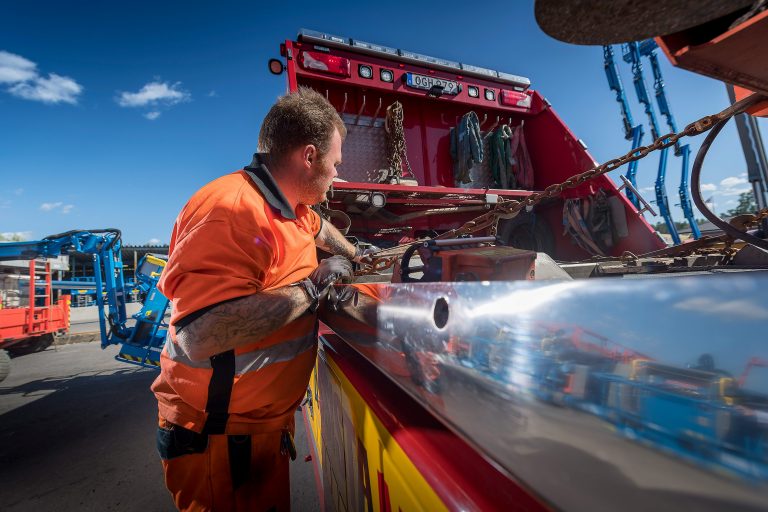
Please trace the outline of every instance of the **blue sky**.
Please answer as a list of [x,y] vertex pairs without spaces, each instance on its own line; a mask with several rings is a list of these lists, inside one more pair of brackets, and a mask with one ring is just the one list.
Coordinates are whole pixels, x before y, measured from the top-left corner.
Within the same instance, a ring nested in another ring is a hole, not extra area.
[[[279,54],[279,44],[305,27],[531,77],[532,87],[542,92],[575,134],[587,143],[594,158],[602,162],[627,152],[618,107],[604,77],[601,48],[572,46],[551,39],[539,30],[533,18],[533,2],[480,3],[450,2],[417,6],[407,3],[292,2],[261,6],[254,2],[100,2],[27,1],[4,4],[0,24],[0,233],[23,233],[29,240],[71,229],[113,227],[122,228],[127,244],[167,243],[175,217],[190,195],[201,185],[248,162],[255,148],[260,122],[273,100],[285,90],[285,78],[268,74],[266,62]],[[739,192],[746,190],[745,165],[734,126],[727,126],[710,153],[703,172],[704,197],[714,196],[717,211],[732,208]],[[728,105],[723,84],[672,67],[662,58],[668,96],[679,127]],[[652,199],[657,159],[649,158],[640,165],[638,182],[647,199]],[[680,161],[672,156],[668,169],[668,195],[674,204],[680,175]],[[621,67],[636,122],[645,119],[632,90],[629,68]],[[689,141],[695,152],[703,137]],[[684,220],[678,208],[674,209],[675,220]]]

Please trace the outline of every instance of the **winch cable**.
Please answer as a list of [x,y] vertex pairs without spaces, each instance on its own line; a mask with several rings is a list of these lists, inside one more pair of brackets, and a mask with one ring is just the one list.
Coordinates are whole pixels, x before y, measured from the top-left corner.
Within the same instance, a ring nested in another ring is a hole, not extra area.
[[[700,190],[700,175],[704,160],[714,140],[730,118],[726,118],[717,122],[705,139],[700,147],[693,165],[691,180],[692,194],[694,202],[699,210],[707,219],[724,232],[735,239],[739,239],[768,251],[768,241],[743,231],[737,229],[721,219],[708,208],[702,198]],[[755,215],[755,220],[765,218],[768,214],[768,208],[764,208]]]
[[[716,114],[706,116],[688,125],[681,132],[662,135],[651,144],[634,148],[621,157],[610,160],[579,174],[574,175],[563,182],[550,185],[540,192],[534,192],[521,200],[500,200],[492,210],[466,222],[460,227],[445,232],[434,239],[456,238],[486,229],[494,236],[499,218],[512,218],[524,209],[533,207],[545,200],[560,196],[564,190],[578,187],[586,182],[615,170],[629,163],[642,159],[652,152],[672,146],[681,138],[699,135],[710,130],[719,123],[744,112],[753,105],[768,99],[765,95],[755,93],[733,104]],[[358,274],[367,274],[391,267],[395,258],[402,255],[412,243],[385,249],[371,256],[371,264],[366,268],[359,269]],[[698,175],[703,157],[707,153],[700,150],[694,165],[694,170],[699,167],[697,173],[692,175],[692,181],[698,184]],[[768,216],[768,208],[756,213],[754,221]],[[762,239],[749,235],[754,239],[760,241],[759,247],[764,247]],[[694,195],[694,200],[701,201],[700,195]],[[743,233],[735,229],[738,234],[738,238],[742,238]],[[697,206],[704,213],[706,206],[702,209],[697,202]]]

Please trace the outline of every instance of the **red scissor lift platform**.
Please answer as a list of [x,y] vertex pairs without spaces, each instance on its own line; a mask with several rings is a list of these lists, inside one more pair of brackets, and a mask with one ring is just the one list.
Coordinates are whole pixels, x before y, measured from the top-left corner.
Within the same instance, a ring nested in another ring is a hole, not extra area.
[[25,306],[18,306],[8,307],[4,304],[0,304],[0,350],[7,349],[14,355],[38,350],[47,347],[53,340],[53,334],[68,331],[70,323],[70,295],[62,295],[55,304],[52,300],[51,267],[49,261],[31,260],[29,264],[29,275],[28,300]]

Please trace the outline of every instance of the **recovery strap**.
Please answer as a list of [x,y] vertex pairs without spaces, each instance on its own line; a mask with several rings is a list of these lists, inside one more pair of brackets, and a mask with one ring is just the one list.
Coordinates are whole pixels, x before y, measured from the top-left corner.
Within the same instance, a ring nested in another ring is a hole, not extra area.
[[480,123],[477,114],[472,111],[463,116],[456,127],[450,129],[450,151],[454,166],[454,176],[457,183],[471,183],[470,170],[476,163],[482,163],[484,158],[483,151],[483,142],[480,130]]
[[224,434],[229,415],[228,411],[235,374],[235,354],[233,349],[210,357],[210,361],[213,371],[208,389],[208,397],[206,405],[207,418],[203,430],[203,434]]

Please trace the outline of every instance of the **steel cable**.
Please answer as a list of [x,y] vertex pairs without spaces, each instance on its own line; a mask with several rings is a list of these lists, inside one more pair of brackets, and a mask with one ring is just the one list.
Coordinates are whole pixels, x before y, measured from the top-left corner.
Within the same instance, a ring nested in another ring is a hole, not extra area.
[[691,176],[691,182],[692,194],[695,205],[704,216],[711,222],[726,233],[734,238],[739,239],[768,251],[768,241],[737,229],[721,219],[715,214],[708,209],[702,198],[700,191],[700,175],[704,160],[714,140],[730,118],[726,118],[718,121],[708,134],[700,147],[693,165]]

